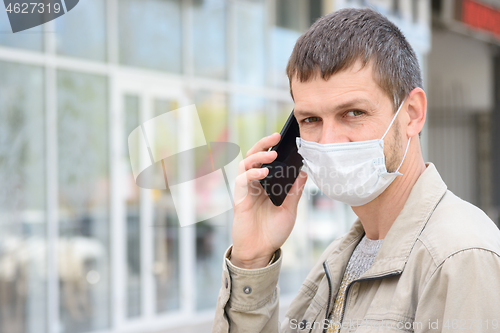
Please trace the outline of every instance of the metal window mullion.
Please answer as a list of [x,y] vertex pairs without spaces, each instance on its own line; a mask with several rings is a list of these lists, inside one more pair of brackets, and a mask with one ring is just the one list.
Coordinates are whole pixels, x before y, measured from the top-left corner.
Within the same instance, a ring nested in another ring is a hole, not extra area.
[[110,286],[112,302],[110,306],[111,322],[111,329],[121,329],[126,319],[127,296],[126,291],[126,274],[127,270],[126,263],[126,213],[125,200],[121,194],[125,192],[121,179],[123,179],[123,170],[121,166],[124,146],[122,141],[124,127],[123,104],[123,97],[119,85],[116,65],[118,56],[117,0],[107,0],[106,4],[107,36],[108,83],[110,96],[109,101],[109,112],[110,149],[109,153],[110,159],[110,188],[111,220],[109,240],[110,244]]
[[227,66],[227,82],[235,82],[236,78],[236,48],[237,44],[236,39],[236,8],[237,4],[235,0],[227,1],[226,18],[226,44]]
[[421,29],[430,28],[430,22],[429,20],[431,16],[431,12],[430,5],[429,1],[418,1],[417,7],[418,15],[416,25]]
[[125,223],[126,219],[125,206],[125,201],[123,194],[125,191],[123,180],[123,168],[121,168],[122,159],[124,149],[122,139],[124,137],[123,130],[124,125],[122,96],[117,84],[115,75],[111,75],[109,79],[110,96],[109,101],[109,129],[110,133],[109,140],[110,148],[109,152],[110,160],[110,206],[111,216],[110,235],[109,239],[110,243],[110,251],[111,281],[110,285],[112,302],[110,310],[111,316],[112,328],[122,328],[126,315],[126,281],[125,281],[127,269],[126,264],[126,238],[127,236]]
[[[229,131],[228,134],[228,142],[238,143],[239,132],[237,124],[238,118],[236,104],[236,96],[232,95],[226,95],[226,102],[228,106],[228,113],[227,122]],[[230,245],[232,242],[232,221],[227,221],[227,225],[228,231],[226,234],[226,240]],[[233,203],[233,217],[234,215],[234,201]],[[242,158],[244,152],[241,150]],[[233,193],[228,193],[231,195]]]
[[274,7],[270,1],[266,1],[264,4],[265,19],[264,20],[264,34],[265,38],[264,42],[265,46],[265,70],[266,72],[265,85],[269,87],[273,87],[274,83],[274,68],[272,67],[273,61],[272,42],[273,30],[272,26],[273,22],[271,17],[275,15],[274,11]]
[[45,70],[46,121],[46,165],[47,169],[46,172],[47,181],[46,185],[47,201],[47,244],[48,290],[47,297],[48,304],[47,308],[48,314],[48,332],[53,333],[58,331],[57,328],[59,321],[59,301],[58,264],[57,251],[59,234],[58,221],[58,167],[57,126],[57,116],[56,77],[56,72],[54,67],[46,65]]
[[107,59],[108,63],[113,64],[117,64],[119,60],[119,40],[118,17],[118,0],[107,0],[106,12],[107,24]]
[[[195,277],[196,267],[196,228],[193,223],[196,217],[195,191],[193,182],[188,182],[183,184],[191,187],[181,186],[179,193],[181,205],[177,214],[182,217],[184,221],[189,221],[189,225],[182,227],[179,226],[180,249],[179,247],[181,302],[181,313],[191,315],[195,314],[195,305],[196,301],[195,297],[196,283]],[[193,145],[194,134],[192,126],[193,120],[189,117],[190,113],[186,113],[184,117],[179,117],[179,129],[178,152],[188,151]],[[185,179],[194,179],[194,165],[193,154],[191,154],[185,159],[179,159],[179,166],[180,178]],[[179,104],[186,105],[188,101],[184,96],[179,96]]]
[[[153,227],[154,222],[153,220],[154,216],[153,211],[154,208],[151,196],[151,189],[140,188],[140,229],[141,273],[141,312],[145,320],[150,320],[154,317],[156,310],[156,301],[155,294],[156,286],[153,275],[154,248]],[[150,100],[151,97],[143,92],[140,95],[141,100],[140,104],[141,110],[140,110],[142,118],[140,122],[142,124],[147,120],[152,118],[153,113],[151,109],[152,104]],[[141,152],[141,158],[144,163],[149,160],[148,152]]]
[[[278,4],[277,4],[276,0],[271,0],[267,2],[266,11],[268,16],[267,19],[267,27],[268,27],[266,36],[274,38],[274,30],[277,26],[277,19],[276,21],[277,13],[277,8]],[[277,69],[273,60],[274,54],[276,51],[277,44],[274,40],[269,42],[269,49],[268,53],[269,61],[270,82],[269,89],[271,90],[275,88],[279,79],[277,73],[278,73]],[[283,96],[285,96],[284,92]],[[287,94],[290,92],[285,93]]]
[[183,60],[182,66],[183,70],[183,74],[187,75],[190,79],[193,76],[194,72],[193,40],[193,33],[192,29],[193,23],[192,4],[192,0],[183,0],[181,3],[181,33],[183,37],[183,40],[181,48],[181,52]]
[[413,8],[412,1],[414,0],[400,0],[400,20],[406,24],[411,25],[413,21]]
[[[179,225],[179,243],[180,281],[181,297],[180,301],[181,313],[186,314],[194,314],[195,308],[195,302],[193,289],[195,288],[194,270],[195,268],[195,248],[196,244],[195,239],[195,225],[182,228]],[[182,3],[182,21],[183,45],[182,49],[184,60],[183,67],[184,73],[187,77],[187,86],[190,90],[194,88],[192,84],[194,73],[193,30],[193,8],[191,0],[184,0]],[[179,122],[179,130],[178,151],[181,152],[188,149],[185,147],[191,147],[190,143],[194,140],[191,125],[191,120],[186,117],[180,117]],[[191,187],[187,192],[184,186],[180,193],[182,205],[178,214],[184,214],[189,220],[194,219],[194,210],[195,208],[193,204],[194,191]],[[179,167],[180,173],[187,174],[193,173],[191,168],[195,164],[187,162],[182,165],[183,161],[179,159]],[[188,100],[179,96],[179,105],[187,105]],[[185,179],[193,179],[194,177],[184,178]]]
[[[225,19],[226,21],[226,60],[227,58],[226,67],[226,73],[228,81],[233,82],[236,77],[236,70],[235,66],[236,62],[236,5],[235,0],[227,2]],[[239,130],[237,125],[236,102],[237,97],[235,92],[228,92],[226,99],[228,102],[228,123],[231,127],[228,138],[230,142],[238,142]],[[232,223],[229,223],[229,231],[227,234],[227,240],[231,245],[232,241]]]
[[45,56],[44,54],[45,87],[46,129],[46,177],[47,181],[46,185],[47,201],[47,313],[47,332],[52,333],[59,333],[60,329],[60,317],[58,263],[59,216],[58,211],[58,152],[57,119],[57,74],[55,64],[52,56],[55,52],[55,35],[50,31],[55,31],[54,22],[48,22],[43,27]]

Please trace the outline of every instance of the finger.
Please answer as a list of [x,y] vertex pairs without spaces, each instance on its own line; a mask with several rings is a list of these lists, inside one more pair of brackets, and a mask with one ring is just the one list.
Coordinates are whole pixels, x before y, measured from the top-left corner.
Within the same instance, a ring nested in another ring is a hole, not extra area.
[[254,168],[259,168],[265,163],[270,163],[275,160],[277,156],[277,152],[275,151],[265,151],[263,152],[259,152],[255,153],[244,159],[245,163],[245,170],[248,170]]
[[265,137],[260,140],[248,151],[246,155],[247,157],[261,151],[266,151],[271,147],[275,145],[279,142],[281,137],[279,133],[274,133],[269,136]]
[[[234,201],[235,206],[245,199],[249,192],[249,187],[252,182],[258,180],[265,178],[269,172],[269,168],[254,168],[256,169],[251,169],[237,176],[235,180]],[[262,190],[261,186],[258,190]]]
[[304,171],[300,171],[299,175],[296,179],[288,194],[283,203],[284,208],[286,208],[293,212],[295,212],[297,208],[299,200],[303,192],[307,178],[307,173]]

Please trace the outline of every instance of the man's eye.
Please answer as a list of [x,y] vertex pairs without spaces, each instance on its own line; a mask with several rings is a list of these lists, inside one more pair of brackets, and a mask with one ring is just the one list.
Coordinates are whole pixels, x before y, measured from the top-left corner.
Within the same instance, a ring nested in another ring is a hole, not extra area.
[[309,118],[305,118],[304,120],[307,124],[308,123],[314,122],[319,120],[319,117],[307,117]]
[[351,111],[350,111],[346,114],[349,116],[353,116],[355,117],[360,116],[365,113],[362,111],[357,110],[353,110]]

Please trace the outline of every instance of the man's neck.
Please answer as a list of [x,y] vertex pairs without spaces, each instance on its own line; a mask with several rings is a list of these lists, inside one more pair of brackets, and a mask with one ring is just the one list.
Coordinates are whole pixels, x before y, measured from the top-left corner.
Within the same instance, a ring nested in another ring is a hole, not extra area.
[[410,145],[410,149],[414,149],[415,153],[407,155],[400,171],[402,175],[397,177],[389,187],[380,195],[375,199],[367,204],[357,207],[352,207],[353,211],[359,218],[365,231],[367,238],[375,240],[384,238],[395,220],[403,208],[410,194],[411,190],[421,174],[425,171],[426,167],[421,153],[419,140],[415,140]]

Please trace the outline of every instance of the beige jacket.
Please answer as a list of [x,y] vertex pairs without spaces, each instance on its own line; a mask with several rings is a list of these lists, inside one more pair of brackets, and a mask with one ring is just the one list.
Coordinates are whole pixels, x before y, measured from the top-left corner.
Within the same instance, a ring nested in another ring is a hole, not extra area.
[[[415,184],[403,209],[388,232],[371,268],[348,286],[341,332],[500,332],[500,232],[496,225],[478,208],[460,199],[448,190],[433,164],[429,163],[426,169]],[[222,284],[216,310],[213,332],[281,332],[308,332],[323,332],[326,314],[332,307],[342,279],[345,268],[352,252],[364,233],[361,223],[357,220],[346,235],[332,242],[309,274],[289,308],[284,321],[280,325],[278,318],[279,289],[277,283],[281,261],[281,255],[275,263],[262,269],[248,270],[237,268],[224,258]]]

